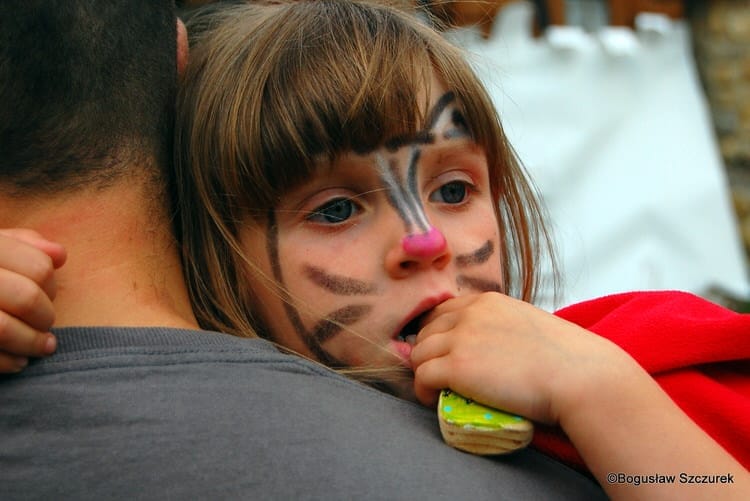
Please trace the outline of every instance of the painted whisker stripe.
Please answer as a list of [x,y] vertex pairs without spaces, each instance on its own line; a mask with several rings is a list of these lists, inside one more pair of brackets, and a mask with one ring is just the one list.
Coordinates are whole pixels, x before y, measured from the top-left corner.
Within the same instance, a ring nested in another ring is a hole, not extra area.
[[459,287],[467,287],[480,292],[488,292],[492,291],[497,292],[502,292],[502,286],[497,282],[475,277],[471,277],[464,275],[459,275],[457,278],[457,283]]
[[362,295],[369,295],[377,292],[377,285],[358,279],[332,274],[320,268],[309,265],[306,265],[304,271],[306,276],[314,283],[320,287],[334,294],[343,296]]
[[456,265],[461,268],[481,264],[489,260],[489,258],[494,254],[494,247],[492,241],[488,240],[484,245],[472,253],[459,255],[455,259]]
[[[322,348],[320,344],[314,336],[307,332],[301,320],[299,313],[292,305],[287,293],[283,292],[282,303],[288,318],[297,334],[302,340],[318,361],[331,367],[344,367],[345,364],[333,357]],[[278,249],[278,226],[276,222],[275,211],[269,210],[267,217],[267,251],[274,278],[279,285],[281,290],[286,292],[286,289],[281,268]]]
[[348,305],[328,315],[317,324],[313,329],[310,335],[317,343],[322,344],[337,335],[342,331],[342,326],[350,325],[360,320],[361,318],[370,313],[372,309],[372,305]]

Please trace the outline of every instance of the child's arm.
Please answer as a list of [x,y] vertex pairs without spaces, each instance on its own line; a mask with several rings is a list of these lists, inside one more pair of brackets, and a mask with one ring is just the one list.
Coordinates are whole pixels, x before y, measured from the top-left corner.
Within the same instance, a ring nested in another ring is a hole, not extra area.
[[18,372],[26,366],[29,357],[38,357],[48,355],[55,351],[56,343],[54,336],[48,332],[54,321],[54,312],[52,301],[55,296],[54,270],[65,262],[66,256],[64,248],[58,244],[48,241],[35,232],[29,230],[3,229],[0,233],[0,373]]
[[[558,425],[564,430],[596,478],[611,497],[673,498],[678,490],[681,497],[747,498],[750,488],[748,472],[674,404],[653,379],[625,352],[613,343],[582,328],[524,302],[494,292],[453,299],[442,304],[431,313],[412,351],[417,396],[423,403],[434,404],[440,388],[449,388],[479,402],[525,416],[537,422]],[[620,484],[608,482],[607,474],[620,472],[630,475],[679,474],[733,474],[734,484]]]

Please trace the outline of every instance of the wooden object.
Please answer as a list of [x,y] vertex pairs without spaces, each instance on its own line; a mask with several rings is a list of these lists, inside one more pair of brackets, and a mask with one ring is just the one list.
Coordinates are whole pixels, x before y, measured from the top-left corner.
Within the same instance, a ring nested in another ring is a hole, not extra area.
[[440,395],[438,405],[438,416],[441,433],[446,443],[460,450],[480,455],[489,455],[506,454],[526,447],[531,441],[533,437],[533,424],[527,419],[482,405],[449,390],[443,390]]

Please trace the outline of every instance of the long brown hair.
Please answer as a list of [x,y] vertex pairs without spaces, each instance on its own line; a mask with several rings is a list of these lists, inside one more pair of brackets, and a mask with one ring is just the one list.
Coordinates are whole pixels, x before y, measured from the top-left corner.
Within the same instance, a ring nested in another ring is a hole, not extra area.
[[505,136],[490,97],[460,51],[412,13],[378,2],[325,0],[236,5],[214,11],[207,17],[195,16],[187,26],[194,29],[189,65],[179,94],[176,142],[181,234],[188,282],[196,313],[202,326],[242,336],[253,336],[260,320],[253,315],[254,300],[244,274],[248,263],[239,244],[238,231],[249,218],[264,216],[287,190],[309,178],[323,158],[333,159],[343,152],[369,150],[382,145],[387,139],[419,130],[424,126],[425,88],[429,89],[431,75],[436,72],[462,105],[472,136],[487,156],[498,221],[504,244],[500,255],[508,293],[531,302],[538,287],[540,255],[550,244],[536,195]]

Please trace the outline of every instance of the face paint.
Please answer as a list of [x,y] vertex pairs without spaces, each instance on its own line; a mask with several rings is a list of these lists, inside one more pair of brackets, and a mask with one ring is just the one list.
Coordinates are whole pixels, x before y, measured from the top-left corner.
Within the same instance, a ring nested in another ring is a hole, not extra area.
[[368,295],[376,293],[377,289],[376,285],[362,280],[336,275],[316,266],[306,266],[304,270],[306,277],[320,287],[334,294],[342,296],[364,295]]
[[402,240],[402,247],[407,254],[419,257],[424,257],[440,253],[444,251],[446,247],[446,240],[442,233],[434,227],[430,227],[430,229],[425,233],[407,235]]
[[436,133],[447,139],[466,137],[470,135],[461,112],[450,105],[455,101],[455,95],[450,91],[440,98],[430,113],[426,129],[417,133],[410,142],[403,138],[389,142],[387,149],[393,151],[406,146],[411,146],[405,184],[399,178],[395,162],[389,162],[382,153],[376,154],[376,163],[383,183],[388,190],[390,202],[405,223],[407,235],[402,239],[402,247],[407,254],[419,257],[424,257],[443,252],[447,245],[444,235],[430,224],[426,215],[418,192],[417,169],[421,153],[420,145],[434,143]]
[[[280,236],[276,208],[268,213],[266,251],[271,274],[282,290],[263,296],[263,302],[269,305],[266,322],[280,343],[334,367],[389,367],[404,360],[401,324],[418,303],[438,295],[449,297],[465,292],[500,290],[502,280],[493,280],[494,274],[474,267],[483,266],[496,256],[497,244],[486,237],[496,226],[489,224],[493,214],[486,172],[472,139],[471,133],[454,95],[448,92],[441,95],[428,112],[423,129],[396,137],[367,152],[345,152],[332,166],[331,171],[322,171],[319,183],[291,195],[278,210],[313,214],[317,217],[280,217],[285,254],[283,267],[280,252]],[[448,238],[456,238],[456,246],[470,251],[457,255],[447,252],[446,265],[430,272],[430,286],[425,290],[423,281],[395,280],[380,261],[394,247],[414,258],[428,258],[448,251]],[[453,182],[476,190],[478,202],[466,205],[467,209],[453,210],[447,205],[461,203],[463,196],[450,198],[438,190]],[[329,205],[339,198],[350,203],[352,210],[339,220],[321,217]],[[393,232],[394,240],[380,240],[381,227]],[[471,236],[467,242],[457,237],[465,227]],[[351,167],[369,169],[368,174],[350,173]],[[371,256],[376,259],[376,268],[364,263]],[[369,225],[381,225],[376,232],[366,233]],[[466,221],[465,225],[454,223],[460,218]],[[487,231],[480,230],[483,225],[492,227]]]
[[456,256],[456,265],[461,268],[484,263],[493,255],[494,249],[492,241],[488,240],[482,247],[471,253]]
[[[317,360],[331,367],[339,367],[344,365],[328,353],[322,348],[320,339],[326,340],[336,334],[340,329],[336,324],[329,321],[325,321],[316,327],[314,333],[309,333],[303,323],[298,310],[294,307],[290,299],[282,289],[282,302],[288,318],[297,334]],[[284,286],[284,281],[279,256],[278,229],[275,212],[271,209],[267,215],[267,250],[274,278],[279,285]],[[348,319],[355,315],[343,315]]]
[[471,277],[463,275],[459,275],[457,278],[457,283],[459,287],[466,287],[474,290],[478,292],[487,292],[491,291],[498,292],[503,292],[500,283],[494,281],[486,280],[481,278]]

